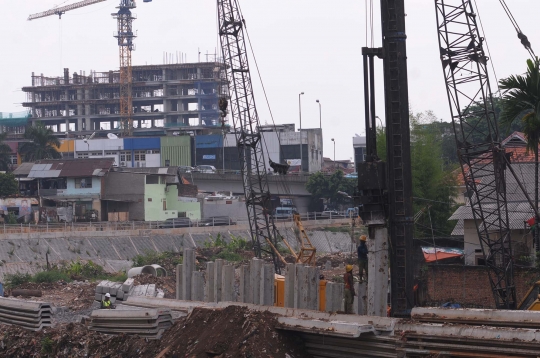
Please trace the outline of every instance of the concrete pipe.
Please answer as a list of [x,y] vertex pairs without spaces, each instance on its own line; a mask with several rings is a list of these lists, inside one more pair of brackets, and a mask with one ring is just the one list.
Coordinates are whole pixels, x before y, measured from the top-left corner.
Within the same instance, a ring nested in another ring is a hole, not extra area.
[[155,269],[156,273],[156,276],[162,277],[166,277],[167,276],[167,272],[164,268],[159,265],[155,264],[150,265]]
[[149,274],[157,277],[157,273],[155,268],[151,265],[144,265],[146,266],[139,267],[135,267],[130,269],[127,274],[129,279],[130,278],[141,274]]

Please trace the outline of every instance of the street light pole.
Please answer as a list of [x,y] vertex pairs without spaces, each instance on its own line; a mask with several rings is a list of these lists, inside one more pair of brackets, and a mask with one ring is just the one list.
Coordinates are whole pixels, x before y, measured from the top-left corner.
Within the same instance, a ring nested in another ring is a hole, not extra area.
[[300,172],[303,172],[303,149],[302,130],[302,125],[301,118],[302,120],[301,109],[301,95],[304,95],[304,92],[302,92],[298,95],[299,99],[299,113],[300,139],[300,161],[301,159],[300,168]]
[[320,129],[322,129],[322,119],[321,104],[319,100],[317,99],[316,101],[319,105],[320,122]]
[[336,168],[335,153],[335,142],[334,138],[331,138],[332,143],[333,141],[334,151],[334,171]]

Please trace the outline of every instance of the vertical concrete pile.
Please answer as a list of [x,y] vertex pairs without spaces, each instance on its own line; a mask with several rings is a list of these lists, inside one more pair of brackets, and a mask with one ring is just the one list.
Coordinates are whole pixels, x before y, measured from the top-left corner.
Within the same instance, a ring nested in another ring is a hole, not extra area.
[[28,330],[38,331],[45,327],[51,326],[52,314],[52,308],[49,303],[41,302],[33,302],[0,297],[0,324],[15,325]]
[[172,326],[173,322],[170,309],[144,309],[142,310],[94,310],[90,316],[89,321],[89,329],[98,332],[108,334],[120,334],[137,335],[149,339],[159,339],[167,328]]

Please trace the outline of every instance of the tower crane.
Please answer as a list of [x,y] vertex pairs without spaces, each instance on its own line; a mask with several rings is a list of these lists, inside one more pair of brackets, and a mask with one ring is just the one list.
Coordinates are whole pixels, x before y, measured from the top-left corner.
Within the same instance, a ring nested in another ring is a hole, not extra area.
[[[117,20],[117,31],[114,36],[118,40],[120,67],[120,94],[119,107],[120,111],[122,135],[125,137],[132,136],[133,132],[133,125],[132,86],[132,52],[134,49],[134,45],[133,41],[136,36],[133,31],[132,23],[135,18],[131,10],[137,7],[135,0],[120,0],[117,12],[111,15]],[[64,13],[68,11],[106,1],[107,0],[85,0],[68,5],[51,9],[46,11],[30,15],[28,21],[53,15],[58,15],[60,19]],[[153,0],[143,0],[143,2],[150,2]]]

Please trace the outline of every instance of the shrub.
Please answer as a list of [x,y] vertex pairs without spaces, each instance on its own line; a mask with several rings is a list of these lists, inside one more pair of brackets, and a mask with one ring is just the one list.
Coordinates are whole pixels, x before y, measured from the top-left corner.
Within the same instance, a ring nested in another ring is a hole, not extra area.
[[25,283],[31,282],[32,278],[31,274],[25,273],[20,273],[18,272],[14,274],[9,274],[5,275],[4,281],[5,281],[6,288],[13,288]]
[[41,341],[41,353],[44,354],[49,354],[53,352],[54,345],[54,341],[47,336],[45,336]]
[[34,275],[33,281],[37,283],[51,283],[56,282],[62,280],[67,281],[71,281],[69,276],[65,273],[57,270],[53,270],[49,271],[45,271],[39,272]]

